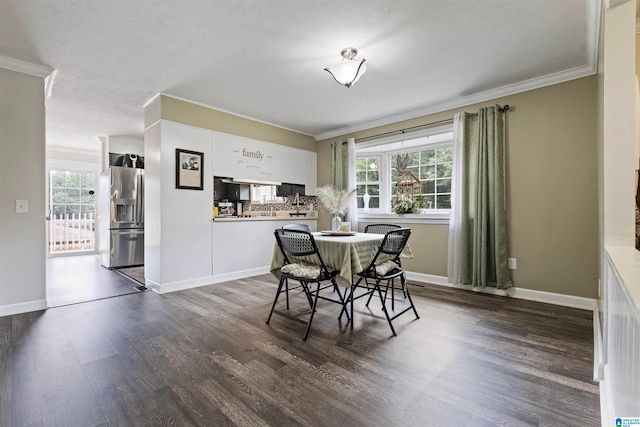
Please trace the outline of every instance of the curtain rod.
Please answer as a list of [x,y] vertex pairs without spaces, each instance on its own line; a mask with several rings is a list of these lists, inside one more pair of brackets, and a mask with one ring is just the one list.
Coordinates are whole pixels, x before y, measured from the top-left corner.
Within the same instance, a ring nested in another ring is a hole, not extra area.
[[[449,119],[446,119],[425,124],[411,127],[394,131],[391,131],[379,134],[369,136],[361,138],[355,140],[356,143],[361,142],[365,142],[372,139],[376,139],[385,136],[396,134],[403,134],[408,131],[431,127],[440,124],[448,123],[453,121],[453,118]],[[498,108],[500,112],[504,113],[510,109],[510,104],[506,104]],[[477,114],[476,112],[471,114]]]

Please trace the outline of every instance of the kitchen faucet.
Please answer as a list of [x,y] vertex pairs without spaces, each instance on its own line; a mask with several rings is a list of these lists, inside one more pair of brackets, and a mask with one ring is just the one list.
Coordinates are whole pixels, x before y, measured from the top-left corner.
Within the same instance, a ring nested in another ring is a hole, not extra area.
[[295,199],[294,203],[296,207],[296,213],[299,214],[299,193],[296,193],[295,195]]

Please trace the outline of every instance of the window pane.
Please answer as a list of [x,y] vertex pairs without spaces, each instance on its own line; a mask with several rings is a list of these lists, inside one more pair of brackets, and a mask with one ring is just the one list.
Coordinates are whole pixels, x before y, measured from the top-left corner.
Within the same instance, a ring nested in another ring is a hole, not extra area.
[[95,181],[94,174],[88,173],[85,173],[81,174],[81,187],[84,188],[89,189],[93,189],[95,184]]
[[65,179],[65,172],[55,171],[51,171],[50,174],[51,186],[54,187],[64,187]]
[[435,190],[435,181],[433,180],[422,181],[423,186],[422,189],[422,193],[425,194],[433,194]]
[[66,192],[64,188],[54,188],[56,189],[52,189],[51,198],[51,203],[58,204],[64,204],[65,202],[66,196]]
[[422,166],[421,171],[419,179],[423,180],[428,179],[432,179],[436,177],[435,166]]
[[452,162],[452,149],[451,147],[447,147],[445,148],[440,148],[436,149],[436,158],[438,163],[447,162]]
[[437,198],[437,209],[451,209],[451,202],[450,195],[439,195]]
[[401,175],[400,175],[396,169],[393,169],[391,173],[391,180],[394,185],[399,179]]
[[365,171],[357,171],[356,174],[356,181],[359,182],[365,182],[367,177],[367,172]]
[[69,216],[71,219],[74,214],[77,219],[80,212],[80,205],[73,205],[67,204],[66,207],[66,213],[70,215]]
[[66,191],[66,203],[69,204],[76,204],[80,203],[80,191],[79,189],[71,188],[67,188]]
[[371,209],[376,209],[380,207],[380,198],[376,196],[375,197],[371,197],[370,200],[369,205]]
[[81,212],[84,216],[86,213],[87,217],[88,219],[89,217],[89,215],[93,215],[94,213],[94,208],[93,206],[83,205],[81,207]]
[[374,158],[368,158],[368,163],[367,168],[370,170],[379,170],[379,165],[380,159],[376,157]]
[[451,179],[439,179],[437,182],[437,192],[440,193],[450,193],[451,191]]
[[370,196],[378,196],[380,193],[379,189],[379,185],[368,185],[367,188],[367,190]]
[[367,165],[368,159],[366,158],[357,158],[356,161],[356,170],[365,170]]
[[418,152],[412,152],[414,153],[409,153],[409,166],[417,166],[419,163],[420,153]]
[[65,205],[63,204],[55,204],[51,206],[51,215],[54,216],[54,215],[58,218],[62,215],[66,214],[65,213]]
[[379,181],[379,172],[377,171],[369,171],[367,174],[367,181]]
[[435,163],[435,150],[431,149],[432,150],[427,150],[421,151],[421,163],[424,164],[431,164]]
[[425,208],[428,209],[432,209],[434,208],[434,204],[435,196],[431,195],[427,196],[424,196],[423,198],[425,202]]
[[68,172],[66,173],[66,177],[65,186],[68,188],[80,188],[80,184],[81,174],[77,172]]
[[94,203],[95,194],[89,194],[89,190],[85,189],[83,189],[82,191],[81,189],[82,201],[81,199],[82,204],[84,204],[93,205]]
[[451,177],[452,165],[452,163],[446,163],[442,164],[438,164],[436,168],[438,178],[449,177]]

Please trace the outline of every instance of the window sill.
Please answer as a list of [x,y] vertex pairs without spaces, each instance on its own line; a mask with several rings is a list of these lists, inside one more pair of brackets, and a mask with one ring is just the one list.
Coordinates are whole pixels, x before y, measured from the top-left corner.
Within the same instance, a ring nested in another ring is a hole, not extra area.
[[441,224],[448,225],[450,214],[448,213],[438,213],[416,214],[401,214],[403,215],[387,213],[367,213],[369,214],[358,213],[358,222],[371,222],[375,220],[383,220],[384,222],[405,223]]

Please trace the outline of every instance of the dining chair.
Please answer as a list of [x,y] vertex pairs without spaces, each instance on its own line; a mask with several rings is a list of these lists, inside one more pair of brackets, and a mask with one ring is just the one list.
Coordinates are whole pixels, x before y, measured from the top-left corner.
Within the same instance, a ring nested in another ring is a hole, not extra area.
[[[345,304],[343,311],[351,322],[351,328],[353,329],[354,318],[353,301],[365,296],[369,297],[366,304],[368,306],[374,294],[377,294],[382,305],[382,309],[394,336],[397,335],[391,321],[410,310],[414,312],[416,319],[420,319],[408,289],[405,290],[406,296],[402,306],[399,310],[395,310],[395,299],[392,294],[390,304],[387,300],[387,295],[389,288],[393,289],[393,281],[397,278],[404,278],[405,273],[399,262],[399,258],[411,234],[411,228],[398,228],[387,232],[378,249],[376,254],[370,263],[363,271],[356,274],[359,278],[351,288],[347,301],[350,305],[351,318],[348,317],[349,313]],[[364,289],[366,292],[357,292],[358,288]],[[384,282],[384,290],[380,284]]]
[[282,229],[288,230],[292,230],[305,231],[311,233],[312,231],[311,227],[309,225],[300,223],[289,223],[291,224],[286,224],[282,226]]
[[367,233],[385,234],[389,231],[397,229],[402,227],[396,224],[380,223],[375,224],[369,224],[365,226],[364,232]]
[[[267,322],[268,325],[274,313],[307,325],[303,340],[307,339],[317,306],[318,299],[324,300],[339,304],[344,308],[345,303],[346,289],[342,295],[336,280],[339,271],[328,269],[319,252],[313,236],[310,232],[280,228],[275,230],[275,237],[284,259],[280,272],[280,278],[277,290]],[[289,291],[299,287],[302,288],[311,309],[309,319],[305,320],[289,313]],[[283,292],[286,297],[286,312],[276,309],[277,302]],[[289,288],[289,280],[298,281],[300,285],[293,288]],[[331,293],[325,292],[326,296],[320,293],[331,287]],[[310,285],[316,283],[315,289]],[[347,320],[351,319],[348,312]]]
[[[369,224],[365,226],[364,232],[367,233],[385,234],[390,231],[402,228],[402,226],[397,224],[381,223],[376,223],[374,224]],[[401,289],[403,293],[404,297],[406,297],[406,285],[405,280],[403,275],[401,278]],[[400,258],[397,262],[401,267]],[[392,296],[393,298],[394,289],[392,289]]]

